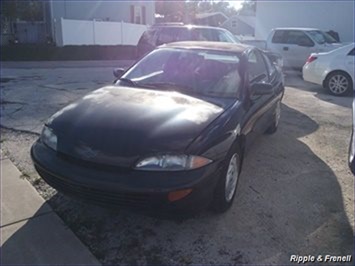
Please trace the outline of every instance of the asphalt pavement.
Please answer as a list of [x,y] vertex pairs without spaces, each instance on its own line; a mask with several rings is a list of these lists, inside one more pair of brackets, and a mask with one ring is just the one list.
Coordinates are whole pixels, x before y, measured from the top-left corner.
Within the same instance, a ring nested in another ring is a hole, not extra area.
[[46,69],[57,68],[80,68],[103,67],[124,67],[129,65],[133,63],[133,60],[85,60],[81,61],[6,61],[1,62],[1,68],[14,68],[21,69],[42,68]]

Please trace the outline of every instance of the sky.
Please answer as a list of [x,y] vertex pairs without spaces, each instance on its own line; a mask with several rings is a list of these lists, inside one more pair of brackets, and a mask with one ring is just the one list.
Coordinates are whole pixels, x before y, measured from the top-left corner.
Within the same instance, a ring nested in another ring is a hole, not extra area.
[[228,1],[231,6],[232,4],[232,6],[236,8],[234,9],[239,9],[243,6],[240,4],[244,1],[239,0],[236,0],[232,1]]

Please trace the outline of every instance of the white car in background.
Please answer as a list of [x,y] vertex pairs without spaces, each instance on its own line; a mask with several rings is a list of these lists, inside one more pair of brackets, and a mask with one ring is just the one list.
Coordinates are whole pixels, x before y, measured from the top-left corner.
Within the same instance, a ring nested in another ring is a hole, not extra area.
[[324,53],[312,53],[303,67],[302,71],[304,80],[309,82],[318,84],[329,90],[330,93],[334,95],[341,96],[349,94],[353,91],[354,79],[354,43],[351,43],[340,48]]
[[242,43],[248,44],[273,53],[280,54],[283,59],[283,67],[288,68],[301,69],[305,63],[310,54],[313,53],[327,52],[343,46],[345,44],[339,42],[327,33],[319,29],[313,28],[303,28],[289,27],[287,28],[275,28],[270,32],[266,41],[258,40],[243,40]]

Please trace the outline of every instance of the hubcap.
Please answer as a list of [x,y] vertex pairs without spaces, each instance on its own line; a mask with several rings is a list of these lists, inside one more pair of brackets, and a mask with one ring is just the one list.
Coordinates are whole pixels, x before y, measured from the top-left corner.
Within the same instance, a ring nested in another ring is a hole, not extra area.
[[275,121],[275,125],[276,127],[278,126],[281,114],[281,104],[279,100],[277,103],[277,104],[275,112],[275,119],[276,117]]
[[348,88],[348,81],[346,77],[340,74],[339,74],[331,77],[329,81],[329,89],[335,94],[341,94],[345,92]]
[[239,174],[238,164],[237,161],[238,155],[236,154],[234,154],[230,160],[226,176],[225,191],[225,198],[227,202],[231,201],[235,192]]

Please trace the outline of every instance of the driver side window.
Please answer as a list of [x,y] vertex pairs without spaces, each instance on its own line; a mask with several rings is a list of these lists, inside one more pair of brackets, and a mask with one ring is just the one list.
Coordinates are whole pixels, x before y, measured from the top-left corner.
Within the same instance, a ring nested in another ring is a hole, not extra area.
[[286,43],[288,44],[297,45],[307,46],[309,47],[314,46],[314,44],[312,40],[303,32],[298,30],[293,30],[291,31],[287,31],[286,39]]

